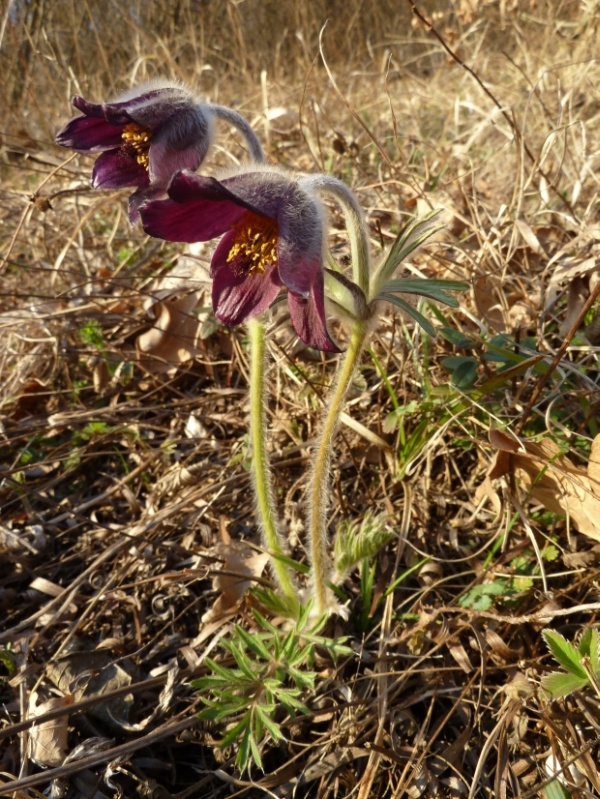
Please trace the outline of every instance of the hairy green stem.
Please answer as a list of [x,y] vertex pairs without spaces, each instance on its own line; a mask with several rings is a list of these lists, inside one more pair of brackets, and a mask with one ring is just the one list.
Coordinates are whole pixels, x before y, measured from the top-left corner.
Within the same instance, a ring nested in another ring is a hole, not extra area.
[[316,174],[308,176],[302,178],[299,183],[321,193],[328,194],[336,198],[342,207],[344,213],[349,239],[354,282],[359,286],[365,296],[369,295],[370,270],[369,245],[367,230],[362,209],[358,203],[354,194],[343,182],[329,175]]
[[278,525],[272,486],[266,436],[266,377],[268,371],[265,326],[259,318],[254,318],[248,321],[250,340],[251,368],[250,379],[250,433],[252,452],[252,475],[262,537],[264,546],[271,556],[274,575],[283,594],[295,610],[299,605],[298,591],[292,578],[288,567],[282,558],[285,554],[284,546]]
[[312,571],[312,586],[315,603],[313,612],[315,616],[320,616],[331,610],[328,585],[331,573],[328,549],[327,518],[330,492],[330,466],[333,441],[347,392],[351,384],[362,353],[369,328],[367,322],[359,321],[354,324],[349,345],[339,366],[329,403],[326,409],[314,458],[309,493],[309,542]]
[[250,156],[252,160],[258,163],[265,163],[265,158],[264,153],[261,145],[253,129],[246,119],[235,110],[225,106],[210,104],[205,107],[215,116],[232,125],[238,129],[243,136],[248,146]]

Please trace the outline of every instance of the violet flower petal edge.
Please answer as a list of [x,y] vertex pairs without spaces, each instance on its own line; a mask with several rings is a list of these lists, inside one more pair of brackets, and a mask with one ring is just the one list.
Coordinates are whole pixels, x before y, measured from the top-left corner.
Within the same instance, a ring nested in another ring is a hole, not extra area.
[[308,299],[288,290],[288,306],[292,324],[299,338],[308,346],[314,349],[327,352],[341,352],[342,350],[331,337],[327,328],[323,285],[322,281],[315,281],[310,290]]

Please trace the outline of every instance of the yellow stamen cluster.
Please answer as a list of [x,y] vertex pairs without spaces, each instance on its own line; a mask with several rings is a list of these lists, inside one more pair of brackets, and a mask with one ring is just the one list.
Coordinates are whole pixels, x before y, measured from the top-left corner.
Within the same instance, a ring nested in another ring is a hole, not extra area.
[[267,267],[277,262],[277,236],[278,230],[276,221],[248,212],[234,227],[236,234],[234,243],[227,257],[227,262],[232,264],[233,270],[248,275],[264,273]]
[[151,132],[134,123],[131,123],[124,126],[121,136],[125,146],[132,148],[136,162],[148,170],[149,166],[149,152],[152,136]]

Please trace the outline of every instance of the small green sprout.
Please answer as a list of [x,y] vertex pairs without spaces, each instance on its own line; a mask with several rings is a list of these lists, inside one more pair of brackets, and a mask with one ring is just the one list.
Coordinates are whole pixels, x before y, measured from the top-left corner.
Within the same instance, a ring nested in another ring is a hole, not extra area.
[[562,672],[553,672],[542,677],[541,684],[543,689],[548,692],[553,699],[565,697],[576,691],[589,686],[593,688],[600,698],[600,676],[599,643],[598,629],[594,627],[588,627],[581,636],[577,646],[567,641],[565,637],[553,630],[544,630],[542,634],[554,658],[566,670]]

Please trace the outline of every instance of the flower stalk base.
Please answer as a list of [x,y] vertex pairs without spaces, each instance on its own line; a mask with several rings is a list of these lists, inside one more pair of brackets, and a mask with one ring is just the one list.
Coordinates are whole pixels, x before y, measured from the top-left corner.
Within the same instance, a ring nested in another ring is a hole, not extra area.
[[361,321],[354,324],[349,345],[339,366],[329,403],[326,409],[314,458],[313,467],[309,490],[309,539],[312,587],[314,602],[313,615],[317,617],[330,612],[336,607],[328,585],[331,574],[327,528],[327,519],[330,491],[330,467],[333,442],[346,396],[351,384],[362,353],[369,329],[368,323]]
[[258,317],[248,321],[251,365],[250,378],[250,433],[252,452],[252,476],[262,538],[265,549],[270,553],[273,572],[282,593],[288,600],[293,610],[299,609],[299,596],[288,567],[284,561],[285,555],[284,548],[278,526],[271,480],[269,457],[266,440],[266,381],[268,372],[265,325]]

